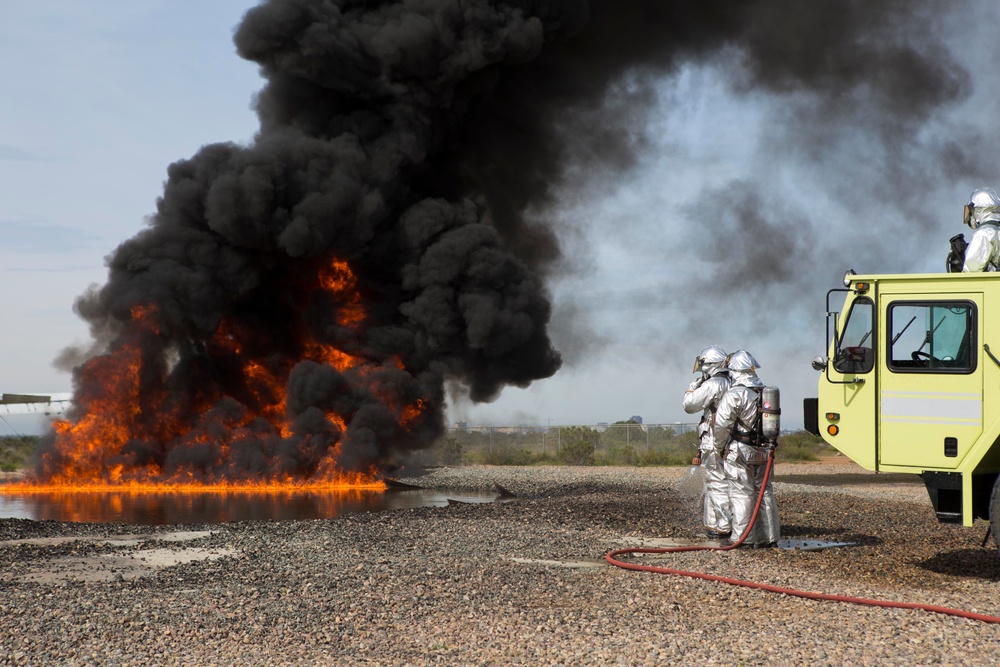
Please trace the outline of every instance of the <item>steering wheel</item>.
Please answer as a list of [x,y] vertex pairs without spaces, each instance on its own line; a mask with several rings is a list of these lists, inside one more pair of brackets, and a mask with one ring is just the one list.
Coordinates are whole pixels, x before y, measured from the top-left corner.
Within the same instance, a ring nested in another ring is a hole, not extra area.
[[854,346],[852,347],[845,347],[842,351],[844,360],[855,362],[864,362],[869,348],[858,346]]
[[918,350],[911,352],[911,357],[914,362],[925,367],[928,366],[931,361],[935,362],[936,364],[940,364],[940,360],[934,357],[931,354]]

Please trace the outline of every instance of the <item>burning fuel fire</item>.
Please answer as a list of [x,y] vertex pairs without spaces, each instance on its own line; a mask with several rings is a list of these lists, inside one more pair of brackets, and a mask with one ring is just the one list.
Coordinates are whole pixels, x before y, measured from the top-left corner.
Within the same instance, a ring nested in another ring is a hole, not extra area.
[[[171,390],[173,369],[159,356],[142,352],[160,347],[148,343],[161,334],[156,306],[133,307],[130,320],[114,351],[91,359],[79,370],[82,390],[75,396],[82,418],[54,421],[54,442],[42,455],[36,480],[8,487],[9,493],[46,493],[53,489],[86,491],[255,492],[284,492],[288,490],[385,489],[378,470],[346,470],[338,463],[349,416],[331,407],[323,412],[322,429],[304,432],[289,419],[285,390],[293,367],[303,360],[329,365],[350,382],[349,389],[368,391],[391,418],[393,429],[401,434],[420,421],[427,401],[402,394],[382,377],[385,370],[406,372],[399,356],[375,359],[350,353],[322,339],[301,322],[289,322],[287,330],[302,335],[293,347],[300,353],[295,357],[275,354],[273,346],[260,347],[255,330],[232,319],[223,319],[204,346],[202,362],[215,369],[237,369],[233,374],[212,373],[215,383],[204,383],[181,396],[195,396],[197,400],[182,404]],[[335,260],[322,268],[302,307],[320,301],[332,309],[335,327],[363,338],[367,316],[355,275],[345,261]],[[244,460],[252,441],[253,465]]]
[[382,493],[382,489],[360,487],[325,489],[320,488],[270,487],[265,489],[225,488],[193,486],[175,488],[143,487],[136,489],[130,487],[15,489],[2,495],[10,496],[23,512],[35,519],[73,522],[145,524],[210,523],[249,520],[305,520],[335,517],[353,511],[371,511],[396,506],[396,502]]

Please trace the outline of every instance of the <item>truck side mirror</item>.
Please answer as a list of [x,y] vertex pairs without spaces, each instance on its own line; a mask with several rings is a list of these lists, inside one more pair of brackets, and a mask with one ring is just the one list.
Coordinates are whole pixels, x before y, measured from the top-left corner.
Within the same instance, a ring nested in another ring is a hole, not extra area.
[[826,371],[828,361],[826,357],[821,356],[817,356],[812,360],[811,364],[813,369],[819,371]]

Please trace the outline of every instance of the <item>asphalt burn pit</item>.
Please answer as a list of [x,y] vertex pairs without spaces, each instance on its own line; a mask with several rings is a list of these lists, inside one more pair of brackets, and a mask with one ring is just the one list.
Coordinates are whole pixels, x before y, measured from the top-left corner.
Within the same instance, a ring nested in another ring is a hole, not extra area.
[[25,494],[8,493],[0,496],[0,519],[10,518],[78,523],[109,523],[135,525],[219,524],[228,522],[277,520],[286,521],[329,519],[345,514],[425,507],[446,507],[450,504],[477,504],[510,501],[499,492],[479,493],[450,493],[440,490],[413,488],[382,491],[362,490],[267,492],[142,493],[128,492]]
[[[211,535],[212,531],[194,531],[136,536],[38,538],[0,542],[0,548],[21,545],[56,548],[70,544],[83,546],[98,545],[111,550],[105,553],[86,555],[71,555],[47,556],[43,553],[37,557],[20,563],[0,573],[0,581],[7,583],[33,583],[54,584],[108,582],[132,580],[152,575],[166,567],[197,561],[214,560],[238,555],[233,549],[196,547],[185,543]],[[146,542],[156,544],[147,549],[140,548]],[[161,546],[164,541],[169,546]]]

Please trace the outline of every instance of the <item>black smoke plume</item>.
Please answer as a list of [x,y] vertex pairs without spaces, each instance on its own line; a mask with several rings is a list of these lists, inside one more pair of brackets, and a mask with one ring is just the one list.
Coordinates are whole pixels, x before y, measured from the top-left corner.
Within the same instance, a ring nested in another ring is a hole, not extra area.
[[[560,246],[548,216],[570,169],[628,167],[643,148],[644,118],[655,82],[685,62],[739,53],[748,88],[811,91],[830,113],[834,101],[864,87],[873,88],[874,107],[917,122],[935,106],[962,94],[945,54],[919,43],[888,39],[879,29],[922,2],[583,0],[269,0],[247,12],[234,37],[239,55],[258,64],[267,83],[255,100],[261,128],[251,145],[213,144],[169,166],[167,182],[148,227],[110,254],[108,282],[79,298],[76,309],[91,325],[95,349],[64,354],[75,361],[75,412],[42,447],[38,471],[43,478],[78,469],[136,467],[164,476],[182,472],[201,478],[317,474],[331,454],[347,470],[388,463],[400,452],[428,445],[443,429],[444,383],[459,382],[473,401],[490,401],[507,385],[523,386],[556,373],[562,362],[548,335],[551,306],[544,280],[559,266]],[[70,454],[66,445],[97,421],[128,431],[104,453]],[[332,348],[356,361],[340,370],[320,351]],[[350,287],[322,287],[331,272]],[[108,412],[108,393],[122,396]]]

